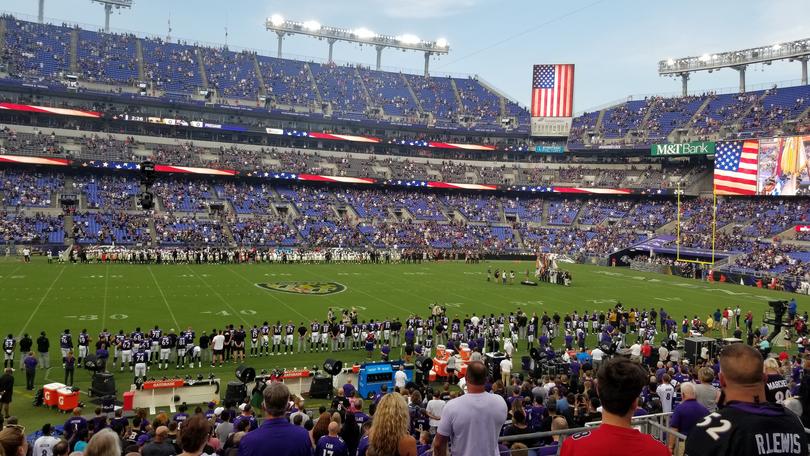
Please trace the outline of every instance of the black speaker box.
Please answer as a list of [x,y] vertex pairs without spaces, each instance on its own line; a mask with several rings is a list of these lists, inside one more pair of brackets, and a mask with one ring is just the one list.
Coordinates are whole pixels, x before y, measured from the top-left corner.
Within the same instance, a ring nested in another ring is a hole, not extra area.
[[242,403],[247,397],[247,388],[245,384],[241,382],[236,381],[232,381],[227,384],[225,399],[226,402],[231,401],[237,404]]
[[100,373],[93,373],[90,391],[90,395],[95,397],[112,396],[116,396],[116,383],[113,374],[106,372]]
[[309,393],[310,398],[327,399],[331,397],[333,393],[332,378],[329,376],[315,376],[312,380]]
[[342,361],[337,360],[329,358],[324,361],[323,367],[324,371],[330,375],[334,376],[339,374],[341,372],[343,365]]

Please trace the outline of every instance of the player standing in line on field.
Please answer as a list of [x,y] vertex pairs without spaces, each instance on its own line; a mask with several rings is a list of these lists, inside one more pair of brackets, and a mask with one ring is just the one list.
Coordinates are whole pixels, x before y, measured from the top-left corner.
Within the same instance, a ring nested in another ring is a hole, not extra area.
[[245,358],[245,340],[247,335],[244,329],[244,326],[240,325],[239,329],[234,332],[232,343],[234,356],[234,363],[243,363]]
[[313,320],[310,325],[310,341],[309,352],[311,353],[318,350],[319,346],[320,327],[319,323],[315,320]]
[[173,344],[172,339],[168,334],[160,337],[159,343],[160,349],[158,367],[160,369],[166,370],[168,367],[171,350]]
[[112,364],[114,368],[118,361],[119,356],[121,351],[121,344],[125,336],[123,330],[119,330],[118,334],[115,335],[112,342],[113,352],[113,362]]
[[120,370],[123,371],[125,366],[128,366],[130,371],[132,371],[132,364],[131,366],[133,351],[133,344],[132,340],[124,335],[120,345],[121,361]]
[[299,334],[297,348],[297,353],[307,352],[306,351],[307,329],[305,324],[302,320],[299,325],[297,330]]
[[81,366],[84,360],[88,355],[90,342],[90,337],[86,329],[82,329],[81,333],[78,336],[78,364]]
[[212,338],[211,342],[213,354],[211,365],[211,367],[214,367],[217,361],[219,361],[219,367],[222,367],[223,363],[224,355],[224,350],[225,338],[222,331],[218,331]]
[[137,383],[138,378],[145,378],[149,361],[149,355],[145,348],[141,347],[133,354],[134,372],[135,378]]
[[257,325],[254,324],[250,331],[251,348],[250,349],[250,357],[253,358],[258,357],[259,351],[259,341],[260,331]]
[[293,352],[294,342],[294,336],[296,328],[291,319],[285,326],[285,350],[284,355],[295,353]]
[[153,329],[150,332],[150,362],[156,362],[159,360],[160,350],[160,341],[162,337],[162,330],[160,330],[159,326],[155,325]]
[[73,347],[73,343],[71,334],[69,329],[65,329],[60,338],[60,348],[62,357],[63,367],[64,367],[65,360],[69,351],[72,351]]
[[267,356],[269,353],[269,349],[270,327],[267,321],[264,321],[261,330],[261,356]]
[[320,341],[321,351],[327,351],[330,341],[330,325],[328,321],[324,321],[321,325],[321,332]]
[[16,341],[12,334],[8,334],[7,338],[3,341],[4,363],[4,368],[13,368],[14,366],[13,362],[14,358],[14,352],[16,345]]
[[281,347],[283,327],[278,319],[277,322],[272,328],[273,338],[273,344],[272,349],[271,356],[275,355],[276,353],[281,354]]
[[187,345],[186,340],[186,336],[184,332],[181,332],[178,336],[176,342],[176,369],[185,368]]

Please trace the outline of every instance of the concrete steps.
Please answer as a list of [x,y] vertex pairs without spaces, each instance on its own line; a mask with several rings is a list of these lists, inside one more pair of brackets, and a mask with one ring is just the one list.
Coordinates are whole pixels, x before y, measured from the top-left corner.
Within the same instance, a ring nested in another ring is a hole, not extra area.
[[399,73],[412,98],[420,113],[423,112],[423,109],[420,101],[413,90],[413,89],[408,80],[403,73]]
[[141,39],[136,39],[135,43],[136,45],[136,62],[138,73],[138,79],[141,81],[145,81],[145,68],[143,54],[143,48]]
[[78,71],[77,51],[79,38],[79,32],[76,28],[71,31],[70,41],[70,45],[69,70],[72,74],[76,74]]
[[259,83],[259,94],[265,96],[266,96],[266,91],[265,82],[262,75],[260,65],[259,67],[258,61],[256,57],[256,54],[252,54],[252,60],[254,68],[255,75]]
[[209,83],[207,78],[207,74],[205,68],[202,52],[200,49],[196,49],[195,55],[196,55],[199,71],[200,76],[204,89],[209,89]]
[[320,93],[320,91],[313,73],[312,72],[310,66],[307,64],[303,64],[307,72],[312,83],[312,87],[317,100],[318,100],[319,106],[323,106],[323,99]]

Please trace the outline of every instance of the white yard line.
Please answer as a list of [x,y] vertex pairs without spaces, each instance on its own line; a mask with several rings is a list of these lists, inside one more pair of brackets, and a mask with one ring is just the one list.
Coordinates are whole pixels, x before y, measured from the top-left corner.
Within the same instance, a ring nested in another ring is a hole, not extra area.
[[18,338],[23,334],[28,327],[31,322],[43,303],[50,293],[56,283],[59,279],[63,273],[66,267],[64,265],[48,288],[45,293],[42,297],[39,302],[18,334]]
[[186,265],[191,274],[198,278],[207,288],[217,296],[219,300],[229,308],[249,329],[250,323],[245,319],[241,313],[231,306],[229,302],[223,298],[223,296],[218,293],[201,275],[194,272],[190,266]]
[[160,293],[163,300],[174,322],[176,328],[181,328],[168,301],[154,274],[150,265],[147,265],[147,268],[157,288]]

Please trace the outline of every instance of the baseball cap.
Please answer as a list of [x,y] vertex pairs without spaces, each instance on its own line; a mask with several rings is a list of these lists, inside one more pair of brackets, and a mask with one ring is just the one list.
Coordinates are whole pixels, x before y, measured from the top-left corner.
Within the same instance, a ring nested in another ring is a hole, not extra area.
[[247,410],[250,410],[250,406],[248,403],[244,403],[239,405],[239,410],[243,412]]
[[222,407],[218,407],[214,410],[214,414],[217,416],[220,416],[224,410],[224,408]]

